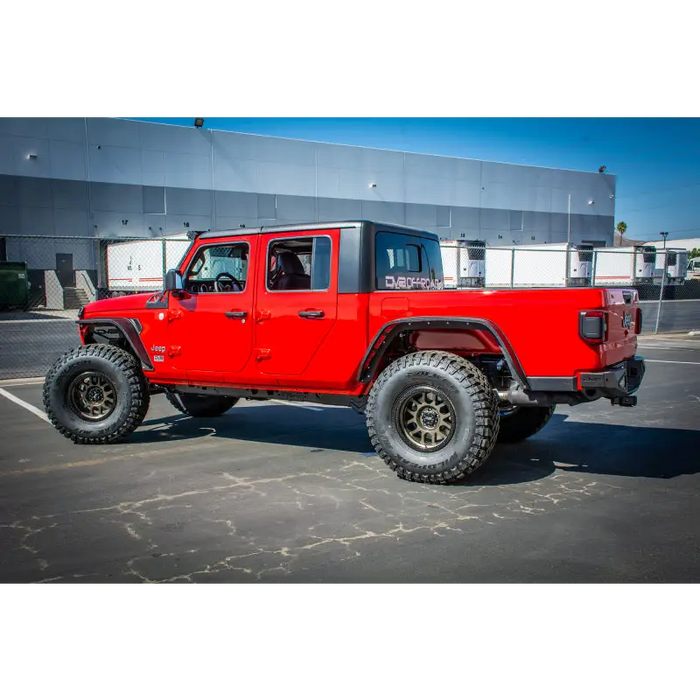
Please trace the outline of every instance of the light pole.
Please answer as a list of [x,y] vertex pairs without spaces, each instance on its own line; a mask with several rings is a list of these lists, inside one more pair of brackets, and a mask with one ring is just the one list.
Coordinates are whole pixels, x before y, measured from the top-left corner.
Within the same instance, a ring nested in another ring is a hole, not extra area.
[[669,232],[660,232],[661,237],[662,235],[663,241],[663,247],[665,250],[666,246],[666,240],[669,234]]
[[570,244],[571,240],[571,195],[569,192],[568,197],[568,224],[567,243]]

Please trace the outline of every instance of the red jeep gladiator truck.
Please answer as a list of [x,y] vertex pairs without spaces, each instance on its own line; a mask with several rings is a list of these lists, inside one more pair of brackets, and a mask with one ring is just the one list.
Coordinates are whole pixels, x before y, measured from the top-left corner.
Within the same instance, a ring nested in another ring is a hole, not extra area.
[[177,410],[195,417],[220,416],[241,399],[282,399],[350,406],[365,414],[369,436],[380,457],[402,478],[429,483],[446,483],[465,477],[486,461],[497,440],[513,442],[527,438],[546,426],[557,404],[573,405],[605,398],[620,406],[634,406],[645,362],[635,355],[642,316],[636,290],[589,288],[477,290],[444,290],[439,238],[433,233],[366,221],[269,227],[197,234],[177,269],[166,272],[164,291],[96,301],[80,310],[78,323],[82,345],[61,357],[47,374],[44,389],[45,410],[58,431],[78,444],[104,444],[119,441],[136,429],[146,415],[151,394],[163,392]]

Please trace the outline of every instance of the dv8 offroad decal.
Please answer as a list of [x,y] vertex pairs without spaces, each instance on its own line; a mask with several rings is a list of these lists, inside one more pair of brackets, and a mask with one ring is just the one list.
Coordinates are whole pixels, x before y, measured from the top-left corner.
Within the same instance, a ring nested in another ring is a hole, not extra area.
[[385,289],[412,289],[435,290],[440,290],[444,288],[443,284],[443,280],[433,280],[423,277],[401,276],[385,275]]

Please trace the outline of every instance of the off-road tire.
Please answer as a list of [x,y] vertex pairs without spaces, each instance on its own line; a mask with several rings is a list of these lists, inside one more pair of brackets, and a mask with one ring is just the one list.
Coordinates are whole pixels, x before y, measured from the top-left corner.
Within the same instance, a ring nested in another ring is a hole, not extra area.
[[208,396],[204,395],[179,393],[172,391],[166,391],[166,396],[171,405],[183,414],[195,417],[217,417],[222,415],[235,405],[239,398],[220,396]]
[[[370,391],[365,413],[369,437],[378,454],[398,476],[406,480],[437,484],[445,484],[468,476],[484,463],[495,445],[499,427],[498,399],[486,376],[469,361],[447,352],[426,351],[409,354],[398,359],[381,372]],[[403,437],[396,406],[411,387],[434,387],[451,401],[455,419],[451,438],[444,446],[431,452],[422,452],[410,446]]]
[[520,442],[532,436],[544,428],[551,418],[555,410],[555,406],[548,407],[520,407],[512,413],[500,416],[500,427],[498,438],[498,443],[515,443]]
[[[142,373],[140,364],[134,356],[115,346],[103,344],[89,344],[71,350],[58,359],[46,375],[43,392],[43,402],[48,418],[59,432],[77,444],[107,444],[119,442],[138,428],[148,411],[150,400],[148,381]],[[68,390],[75,378],[88,371],[98,371],[110,380],[115,388],[116,400],[113,411],[102,420],[85,420],[74,410],[68,395]]]

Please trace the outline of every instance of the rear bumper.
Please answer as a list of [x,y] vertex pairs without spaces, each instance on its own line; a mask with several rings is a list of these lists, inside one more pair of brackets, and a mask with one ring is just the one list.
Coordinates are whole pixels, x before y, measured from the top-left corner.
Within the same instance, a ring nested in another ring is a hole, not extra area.
[[587,372],[579,374],[579,385],[581,390],[600,390],[603,396],[611,398],[628,396],[634,394],[641,384],[645,371],[645,364],[643,358],[635,356],[601,372]]

